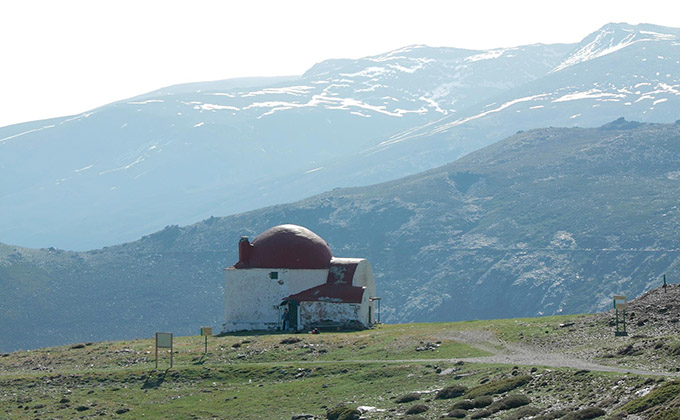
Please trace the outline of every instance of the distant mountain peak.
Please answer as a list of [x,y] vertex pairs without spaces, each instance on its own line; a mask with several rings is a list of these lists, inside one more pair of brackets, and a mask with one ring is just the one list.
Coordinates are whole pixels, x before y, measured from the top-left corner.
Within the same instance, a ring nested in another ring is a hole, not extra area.
[[680,33],[677,29],[648,24],[631,25],[626,23],[609,23],[587,37],[559,64],[550,72],[556,72],[571,66],[598,58],[615,52],[637,43],[642,42],[676,41],[680,39]]

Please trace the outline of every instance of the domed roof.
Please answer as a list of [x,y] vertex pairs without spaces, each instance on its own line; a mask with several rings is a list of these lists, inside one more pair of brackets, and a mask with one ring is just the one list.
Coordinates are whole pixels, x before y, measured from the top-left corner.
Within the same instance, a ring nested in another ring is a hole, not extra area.
[[325,269],[329,267],[332,255],[329,245],[320,237],[305,227],[289,224],[271,227],[253,240],[247,265],[252,268],[280,268],[303,269]]

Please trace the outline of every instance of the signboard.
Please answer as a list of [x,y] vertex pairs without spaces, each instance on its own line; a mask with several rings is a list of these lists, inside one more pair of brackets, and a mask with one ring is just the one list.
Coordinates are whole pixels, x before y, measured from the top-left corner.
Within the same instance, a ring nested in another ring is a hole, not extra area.
[[[613,298],[614,307],[616,311],[616,327],[615,336],[627,336],[626,325],[626,313],[627,303],[625,295],[614,295]],[[619,318],[619,311],[621,311],[622,318]]]
[[627,308],[627,304],[626,297],[623,295],[615,295],[613,296],[614,300],[614,308],[617,309],[625,309]]
[[200,335],[203,336],[211,336],[212,334],[212,327],[201,327],[200,331]]
[[158,367],[158,348],[169,348],[171,356],[171,362],[170,366],[172,369],[174,360],[173,353],[173,333],[162,333],[156,332],[156,347],[155,351],[156,359],[156,370]]
[[156,347],[159,348],[172,348],[173,334],[171,333],[156,333]]

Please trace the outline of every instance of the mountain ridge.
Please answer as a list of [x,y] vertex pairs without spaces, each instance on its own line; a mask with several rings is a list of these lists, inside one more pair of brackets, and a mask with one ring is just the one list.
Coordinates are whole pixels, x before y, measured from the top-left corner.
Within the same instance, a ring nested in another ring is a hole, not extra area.
[[50,344],[68,341],[90,341],[138,334],[150,325],[173,325],[178,332],[191,331],[192,322],[220,326],[223,309],[223,269],[237,261],[237,240],[244,235],[253,237],[276,224],[291,223],[303,225],[328,241],[334,255],[367,257],[374,269],[379,295],[383,298],[382,317],[385,322],[412,322],[495,318],[598,311],[609,306],[612,292],[636,296],[657,285],[662,274],[679,278],[680,245],[673,233],[679,220],[677,187],[680,171],[680,124],[654,124],[619,121],[597,128],[548,128],[525,131],[437,169],[372,186],[337,189],[296,202],[221,218],[211,218],[183,227],[172,225],[134,242],[86,252],[73,252],[54,249],[32,250],[0,245],[0,288],[8,303],[0,316],[13,322],[0,324],[0,332],[22,347],[37,340],[29,332],[38,328],[49,333]]

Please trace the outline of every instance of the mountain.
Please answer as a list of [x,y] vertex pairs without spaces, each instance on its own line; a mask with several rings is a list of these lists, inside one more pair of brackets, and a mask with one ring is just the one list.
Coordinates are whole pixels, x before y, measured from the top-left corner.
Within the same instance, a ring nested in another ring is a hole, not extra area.
[[[375,146],[352,157],[350,164],[329,168],[325,177],[348,179],[347,185],[359,185],[362,179],[373,174],[380,174],[381,180],[389,180],[408,173],[415,173],[448,163],[463,155],[522,130],[549,126],[566,127],[574,126],[587,127],[599,126],[620,117],[637,121],[672,123],[679,118],[680,110],[680,30],[650,25],[608,24],[586,38],[569,52],[544,76],[516,87],[510,87],[497,95],[482,98],[476,103],[434,121],[391,136]],[[286,179],[295,189],[309,185],[309,179]],[[497,59],[489,55],[487,66],[494,66]]]
[[29,247],[51,247],[81,250],[130,241],[171,224],[189,224],[213,215],[226,215],[295,200],[338,187],[370,185],[437,167],[521,130],[550,126],[597,126],[622,116],[630,120],[670,123],[680,116],[680,30],[650,25],[607,24],[576,45],[535,45],[478,51],[417,45],[357,60],[333,59],[317,64],[300,77],[231,80],[174,86],[99,108],[77,116],[0,128],[0,240]]
[[186,335],[203,325],[221,326],[223,314],[223,268],[237,262],[237,241],[242,235],[255,236],[272,226],[288,222],[304,225],[328,241],[335,256],[367,257],[374,268],[384,322],[443,321],[590,312],[610,307],[612,294],[624,294],[632,298],[660,284],[663,273],[674,284],[680,276],[680,243],[677,237],[680,167],[680,125],[643,123],[619,119],[597,128],[545,128],[521,132],[442,167],[378,185],[335,190],[297,202],[221,218],[212,217],[187,227],[171,226],[134,242],[86,252],[0,246],[0,334],[6,338],[0,345],[0,351],[71,342],[145,336],[164,328]]
[[[211,215],[225,215],[301,198],[346,184],[344,178],[316,180],[297,191],[281,184],[283,178],[306,179],[326,166],[337,164],[399,132],[445,116],[479,99],[528,82],[548,73],[571,47],[535,45],[506,50],[479,51],[413,46],[358,60],[329,60],[318,64],[300,77],[271,79],[243,79],[174,86],[66,118],[0,128],[0,238],[5,242],[34,247],[56,247],[83,250],[133,240],[168,225],[193,223]],[[496,67],[487,66],[482,58],[498,55]],[[361,178],[362,185],[376,182],[374,174]]]

